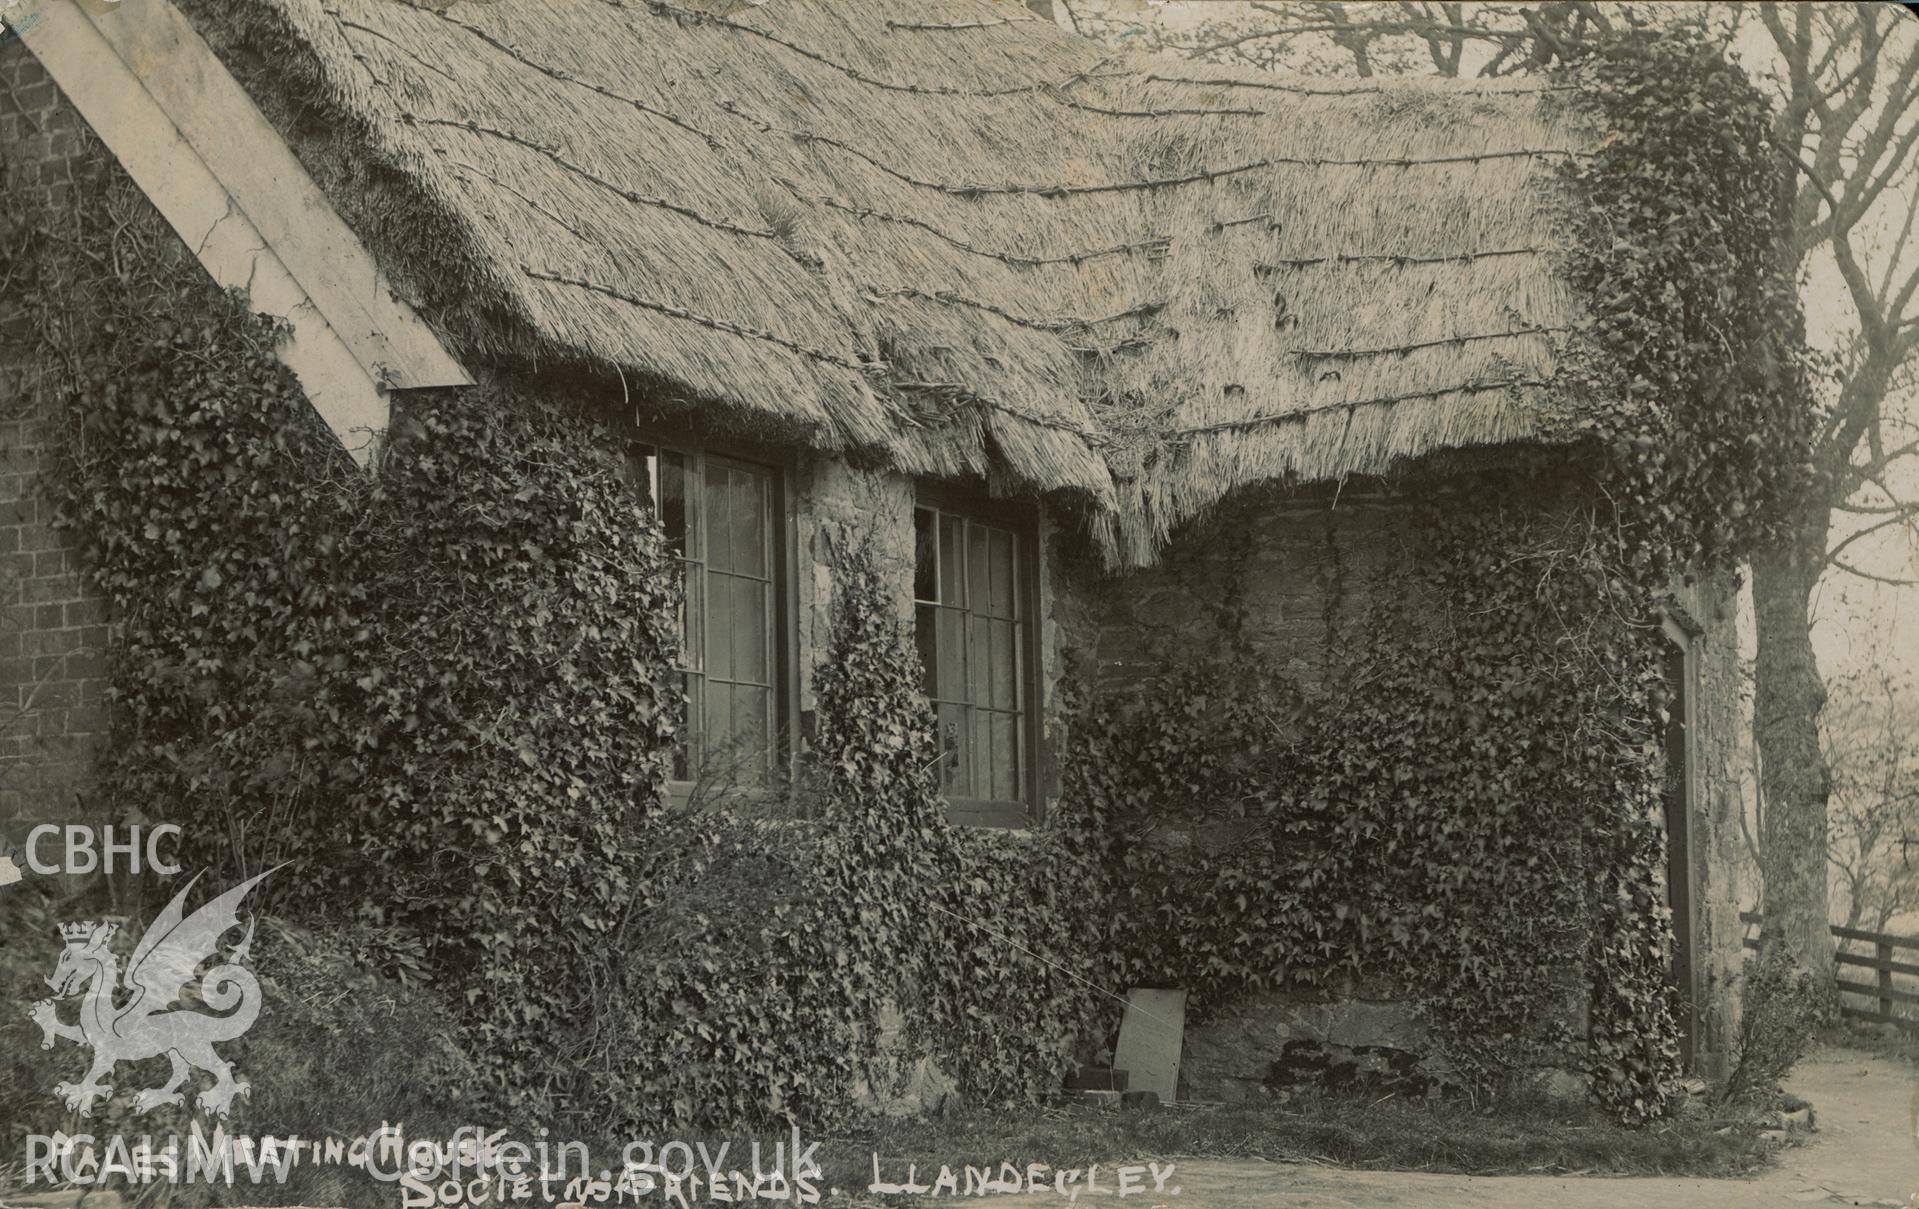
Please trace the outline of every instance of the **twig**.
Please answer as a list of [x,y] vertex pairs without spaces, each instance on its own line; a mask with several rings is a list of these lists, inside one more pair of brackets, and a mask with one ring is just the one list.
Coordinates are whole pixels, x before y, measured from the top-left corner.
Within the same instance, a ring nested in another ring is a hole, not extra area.
[[1424,255],[1383,253],[1375,254],[1358,254],[1344,253],[1302,258],[1271,258],[1256,267],[1301,267],[1327,263],[1389,262],[1399,264],[1459,263],[1485,258],[1519,255],[1545,255],[1551,250],[1543,247],[1522,246],[1513,248],[1480,250],[1466,253]]
[[785,135],[800,142],[834,147],[905,183],[962,197],[1027,194],[1047,197],[1074,196],[1166,188],[1215,181],[1278,166],[1412,168],[1515,158],[1565,157],[1570,159],[1591,158],[1594,153],[1568,148],[1522,148],[1429,157],[1354,158],[1270,156],[1218,169],[1201,169],[1174,176],[1084,184],[1065,182],[1041,183],[958,183],[922,178],[901,170],[855,146],[819,132],[780,127],[746,113],[734,101],[722,101],[721,106],[767,133]]
[[[952,31],[981,29],[1014,24],[1014,20],[1009,17],[989,20],[942,22],[905,21],[889,19],[884,23],[889,30],[908,31]],[[1024,18],[1020,23],[1034,21],[1038,18]]]
[[806,193],[794,182],[781,177],[774,178],[801,200],[823,205],[863,219],[873,219],[921,229],[957,249],[973,255],[994,259],[1015,267],[1036,267],[1067,264],[1076,265],[1098,258],[1140,251],[1164,250],[1170,246],[1170,236],[1153,236],[1133,242],[1086,250],[1044,255],[1031,255],[980,247],[947,232],[922,219],[854,204],[827,195]]
[[1867,580],[1897,587],[1919,586],[1919,579],[1898,578],[1886,576],[1866,571],[1842,559],[1829,556],[1826,561],[1828,565]]
[[[1310,96],[1345,96],[1370,94],[1386,91],[1388,86],[1372,86],[1320,88],[1262,80],[1235,78],[1222,78],[1210,79],[1152,73],[1143,78],[1148,82],[1157,82],[1196,85],[1208,87],[1233,87],[1277,91]],[[1567,85],[1543,85],[1523,88],[1503,89],[1493,95],[1509,92],[1516,94],[1575,91],[1577,86]]]
[[343,29],[357,30],[373,36],[388,44],[417,63],[451,81],[455,81],[456,77],[442,66],[425,59],[416,52],[383,32],[345,17],[339,10],[329,8],[324,10]]
[[1253,108],[1207,107],[1187,107],[1153,108],[1140,110],[1111,108],[1055,94],[1050,94],[1054,100],[1074,108],[1113,117],[1157,118],[1175,116],[1246,116],[1261,117],[1274,116],[1273,111]]
[[496,187],[513,194],[529,207],[568,231],[584,244],[595,247],[595,242],[578,228],[540,202],[514,187],[500,180],[492,174],[465,161],[449,159],[454,167],[482,178]]

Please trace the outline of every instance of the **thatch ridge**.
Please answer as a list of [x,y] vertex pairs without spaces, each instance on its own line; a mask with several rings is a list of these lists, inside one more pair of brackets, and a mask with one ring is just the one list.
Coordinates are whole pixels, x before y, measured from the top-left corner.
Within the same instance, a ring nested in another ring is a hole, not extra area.
[[1066,35],[1009,2],[928,0],[906,11],[878,0],[784,0],[752,8],[687,0],[530,0],[451,7],[380,0],[244,0],[292,30],[322,66],[329,97],[372,133],[368,153],[401,168],[471,245],[459,268],[518,329],[493,341],[666,384],[688,401],[771,417],[821,448],[874,455],[915,474],[978,475],[1078,497],[1116,562],[1148,562],[1174,526],[1244,483],[1383,472],[1398,460],[1445,448],[1536,440],[1555,431],[1554,371],[1584,319],[1561,275],[1558,165],[1591,153],[1597,138],[1554,81],[1299,82],[1195,64],[1176,71]]

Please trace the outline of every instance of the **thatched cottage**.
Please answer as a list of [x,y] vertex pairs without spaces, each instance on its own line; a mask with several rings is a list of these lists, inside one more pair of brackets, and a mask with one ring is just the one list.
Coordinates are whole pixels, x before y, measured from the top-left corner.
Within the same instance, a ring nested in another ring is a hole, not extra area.
[[[1600,132],[1547,81],[1303,81],[1117,55],[1043,24],[1018,3],[675,0],[414,4],[380,0],[132,0],[116,7],[45,0],[0,54],[0,149],[19,189],[86,189],[104,147],[219,281],[291,324],[283,355],[343,444],[376,468],[381,432],[410,391],[513,378],[591,394],[630,425],[633,482],[659,507],[686,573],[685,668],[692,734],[676,772],[685,785],[773,773],[808,732],[838,535],[869,533],[891,559],[902,615],[911,613],[946,751],[945,788],[958,821],[1013,828],[1044,817],[1057,790],[1058,678],[1070,652],[1121,684],[1152,654],[1208,642],[1227,579],[1242,602],[1249,646],[1311,686],[1336,669],[1327,627],[1364,625],[1369,593],[1392,590],[1400,535],[1433,498],[1471,501],[1480,475],[1520,458],[1550,458],[1569,438],[1550,388],[1582,308],[1560,265],[1559,166],[1596,146]],[[1703,1068],[1725,1061],[1739,941],[1731,859],[1738,832],[1729,758],[1734,702],[1730,601],[1680,586],[1669,619],[1672,687],[1669,894],[1688,1037]],[[99,696],[105,624],[34,486],[41,427],[29,416],[13,435],[0,534],[17,561],[6,667],[46,680],[31,741],[7,747],[9,810],[53,816],[71,800],[108,728]]]

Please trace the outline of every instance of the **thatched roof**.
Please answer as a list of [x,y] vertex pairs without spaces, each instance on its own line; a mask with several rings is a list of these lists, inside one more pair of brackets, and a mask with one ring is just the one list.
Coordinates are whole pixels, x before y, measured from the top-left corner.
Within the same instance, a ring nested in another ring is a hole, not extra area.
[[1555,417],[1545,384],[1578,306],[1556,271],[1555,167],[1595,141],[1553,82],[1309,82],[1122,56],[1060,32],[1012,2],[844,0],[523,0],[432,9],[388,0],[252,0],[249,6],[307,48],[329,101],[361,122],[372,155],[410,175],[462,247],[447,267],[553,356],[619,370],[692,402],[776,416],[819,447],[876,453],[911,473],[982,473],[1084,498],[1109,556],[1147,562],[1172,526],[1246,482],[1378,472],[1410,454],[1542,437]]

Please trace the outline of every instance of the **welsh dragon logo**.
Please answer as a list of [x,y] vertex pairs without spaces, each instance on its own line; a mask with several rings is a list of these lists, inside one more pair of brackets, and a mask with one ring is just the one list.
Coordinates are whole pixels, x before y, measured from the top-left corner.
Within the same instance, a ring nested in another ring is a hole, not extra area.
[[[243,966],[254,934],[251,916],[242,939],[222,961],[217,957],[220,939],[239,924],[238,907],[249,891],[274,870],[267,871],[214,898],[187,916],[183,906],[197,876],[155,918],[130,956],[124,980],[109,942],[118,928],[113,923],[85,921],[61,925],[64,947],[47,982],[55,996],[36,1003],[28,1014],[43,1031],[43,1050],[61,1037],[94,1050],[93,1062],[81,1083],[60,1082],[53,1091],[71,1111],[87,1116],[114,1091],[102,1081],[118,1063],[166,1055],[172,1071],[165,1085],[136,1093],[133,1111],[142,1114],[164,1105],[185,1106],[181,1088],[195,1067],[214,1076],[214,1085],[197,1096],[198,1108],[225,1118],[235,1097],[249,1094],[248,1081],[234,1078],[231,1064],[218,1056],[213,1044],[238,1038],[252,1025],[260,1010],[261,992],[254,975]],[[177,1002],[200,966],[211,958],[215,962],[200,979],[200,999],[219,1016],[170,1005]],[[64,1024],[57,1015],[56,1001],[83,995],[77,1024]]]

